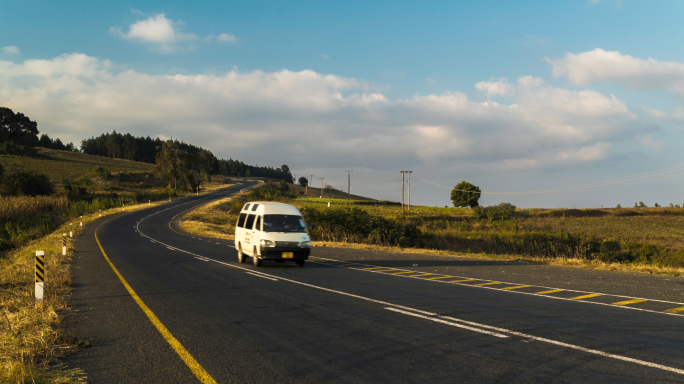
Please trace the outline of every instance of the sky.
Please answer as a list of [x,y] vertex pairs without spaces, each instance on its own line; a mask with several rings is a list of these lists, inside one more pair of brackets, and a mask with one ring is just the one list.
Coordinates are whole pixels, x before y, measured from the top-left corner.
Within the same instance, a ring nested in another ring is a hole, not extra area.
[[450,189],[464,179],[482,188],[481,205],[509,202],[521,207],[596,207],[633,206],[638,200],[651,205],[684,204],[684,179],[675,168],[615,184],[594,184],[684,164],[682,157],[684,118],[684,50],[678,49],[684,36],[681,26],[684,2],[678,1],[426,1],[296,1],[195,2],[153,1],[121,2],[4,0],[0,16],[0,104],[37,120],[40,132],[79,145],[82,139],[114,130],[135,135],[179,139],[207,148],[220,158],[235,158],[252,165],[289,166],[294,174],[347,190],[347,170],[352,170],[353,193],[380,199],[401,200],[401,170],[412,170],[411,204],[450,206]]

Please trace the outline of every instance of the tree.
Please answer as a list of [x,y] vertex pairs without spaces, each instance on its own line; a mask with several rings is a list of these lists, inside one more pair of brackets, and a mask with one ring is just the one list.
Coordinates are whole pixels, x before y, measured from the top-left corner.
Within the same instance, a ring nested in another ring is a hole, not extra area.
[[16,148],[21,151],[35,146],[38,142],[38,134],[37,123],[31,120],[22,113],[14,113],[10,108],[0,107],[0,143],[6,143],[10,142],[15,145],[7,147]]
[[176,140],[171,139],[164,142],[163,143],[156,156],[156,162],[155,171],[159,176],[163,178],[167,177],[172,179],[174,184],[174,189],[177,189],[179,180],[183,180],[186,174],[187,166],[187,152],[180,148],[180,143]]
[[462,181],[454,187],[451,193],[451,199],[455,207],[469,207],[471,208],[479,206],[478,202],[481,195],[481,191],[480,188],[466,181]]
[[298,179],[299,185],[306,187],[308,186],[308,181],[305,177],[301,177]]

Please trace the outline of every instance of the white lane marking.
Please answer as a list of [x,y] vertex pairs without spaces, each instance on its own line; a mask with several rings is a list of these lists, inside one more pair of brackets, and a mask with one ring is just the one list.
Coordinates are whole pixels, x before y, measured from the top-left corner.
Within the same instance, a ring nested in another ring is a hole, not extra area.
[[479,326],[485,328],[508,333],[513,335],[531,339],[581,351],[584,352],[628,362],[672,372],[680,374],[684,374],[684,370],[641,360],[596,350],[558,341],[535,336],[523,333],[486,325],[472,322],[447,316],[440,316],[444,319],[467,324]]
[[[440,280],[433,280],[403,275],[394,275],[372,270],[367,270],[355,268],[349,268],[353,270],[365,272],[378,273],[382,275],[403,277],[438,283],[463,286],[479,289],[487,289],[499,292],[507,292],[546,298],[569,301],[577,303],[586,303],[606,306],[614,308],[620,308],[674,316],[684,316],[684,313],[672,313],[629,306],[621,306],[610,303],[605,303],[590,301],[580,301],[561,297],[545,295],[541,295],[534,292],[528,292],[513,290],[504,290],[500,288],[484,286],[477,286],[465,283],[457,283]],[[580,294],[595,294],[620,298],[635,299],[643,300],[668,304],[673,304],[673,306],[684,306],[683,303],[661,300],[626,296],[568,289],[564,289],[541,286],[532,286],[540,289],[549,290],[559,289],[565,292],[576,292]],[[377,265],[349,262],[345,262],[353,266],[359,266],[378,267]],[[310,262],[338,267],[346,267],[344,266],[336,265],[310,260]],[[384,268],[418,273],[418,271],[399,269],[401,268],[383,267]],[[514,283],[499,281],[495,281],[503,284],[520,285],[520,283]],[[341,262],[338,260],[315,257],[317,259]],[[473,279],[479,281],[494,282],[493,280],[481,279]],[[468,277],[453,276],[453,278],[466,279],[472,279]],[[445,276],[447,275],[433,274],[436,276]]]
[[206,262],[211,261],[207,259],[202,257],[195,257],[195,259],[198,259]]
[[[507,332],[516,335],[525,335],[522,337],[535,338],[541,341],[547,341],[552,344],[566,347],[593,354],[598,354],[602,356],[620,360],[680,374],[684,374],[684,370],[645,361],[608,353],[558,341],[547,339],[512,331]],[[338,294],[392,307],[419,313],[430,316],[437,316],[437,314],[396,304],[370,298],[314,285],[286,278],[278,277],[278,279],[300,285],[324,291]],[[261,275],[265,275],[275,279],[274,276],[217,260],[205,257],[208,260],[234,268]],[[474,325],[476,324],[480,327],[489,329],[504,330],[501,328],[494,327],[483,324],[468,322]],[[460,322],[466,322],[463,320],[457,319],[445,316],[441,317],[445,319]],[[195,256],[204,257],[181,249],[177,250]],[[146,237],[151,239],[151,237],[144,235]],[[161,242],[159,243],[167,245]]]
[[482,333],[501,338],[508,338],[509,336],[499,333],[489,331],[448,321],[444,320],[440,318],[426,316],[390,307],[384,308],[387,310],[421,318],[424,319],[444,324],[477,332]]
[[265,276],[261,275],[262,274],[257,274],[249,272],[247,272],[245,273],[254,276],[263,278],[274,281],[278,281],[278,279]]

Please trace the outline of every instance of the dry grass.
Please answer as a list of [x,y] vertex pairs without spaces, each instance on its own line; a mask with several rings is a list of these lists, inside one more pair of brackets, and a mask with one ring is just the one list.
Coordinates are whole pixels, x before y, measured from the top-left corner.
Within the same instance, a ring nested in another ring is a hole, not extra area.
[[26,196],[21,196],[17,197],[11,196],[6,197],[0,197],[0,221],[13,220],[22,217],[35,215],[46,210],[56,211],[66,206],[69,202],[67,198],[63,196],[38,196],[34,197]]
[[[62,233],[67,232],[69,226],[67,223],[49,235],[33,241],[9,253],[5,257],[0,259],[0,325],[0,383],[62,383],[81,382],[86,379],[82,371],[61,366],[58,359],[84,345],[73,337],[64,334],[60,329],[61,318],[68,306],[68,297],[71,287],[70,263],[74,249],[70,241],[67,256],[61,256]],[[35,303],[34,294],[34,280],[35,254],[37,250],[45,250],[46,271],[45,298],[42,303]],[[126,206],[127,212],[148,208],[149,204],[140,204]],[[122,212],[120,207],[102,211],[103,217]],[[97,214],[83,216],[84,224],[99,219]],[[75,236],[80,235],[81,227],[76,227]],[[158,205],[164,203],[152,203]]]
[[241,207],[244,196],[249,192],[244,192],[236,196],[224,198],[201,206],[184,215],[180,223],[180,227],[187,232],[202,236],[233,240],[235,229],[234,225],[237,219],[237,214],[232,211],[233,202],[239,202]]

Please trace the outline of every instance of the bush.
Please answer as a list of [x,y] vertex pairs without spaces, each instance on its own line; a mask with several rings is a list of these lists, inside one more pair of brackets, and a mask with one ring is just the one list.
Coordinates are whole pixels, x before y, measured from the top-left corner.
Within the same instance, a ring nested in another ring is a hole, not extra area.
[[386,245],[410,246],[416,243],[422,232],[413,224],[408,222],[402,217],[396,220],[371,215],[367,212],[359,208],[346,208],[318,210],[314,208],[305,207],[300,210],[308,225],[312,238],[316,240],[333,241],[346,241]]
[[50,195],[54,193],[54,185],[50,181],[46,175],[26,172],[18,172],[10,175],[3,180],[2,184],[2,188],[5,195],[16,196],[29,195],[27,196]]
[[498,220],[508,220],[512,218],[515,212],[516,206],[509,203],[499,203],[501,204],[484,207],[480,206],[473,208],[473,212],[474,216],[478,219],[486,219],[491,222]]
[[94,168],[94,171],[99,178],[103,181],[108,181],[111,177],[111,173],[103,167],[102,166],[98,166]]

